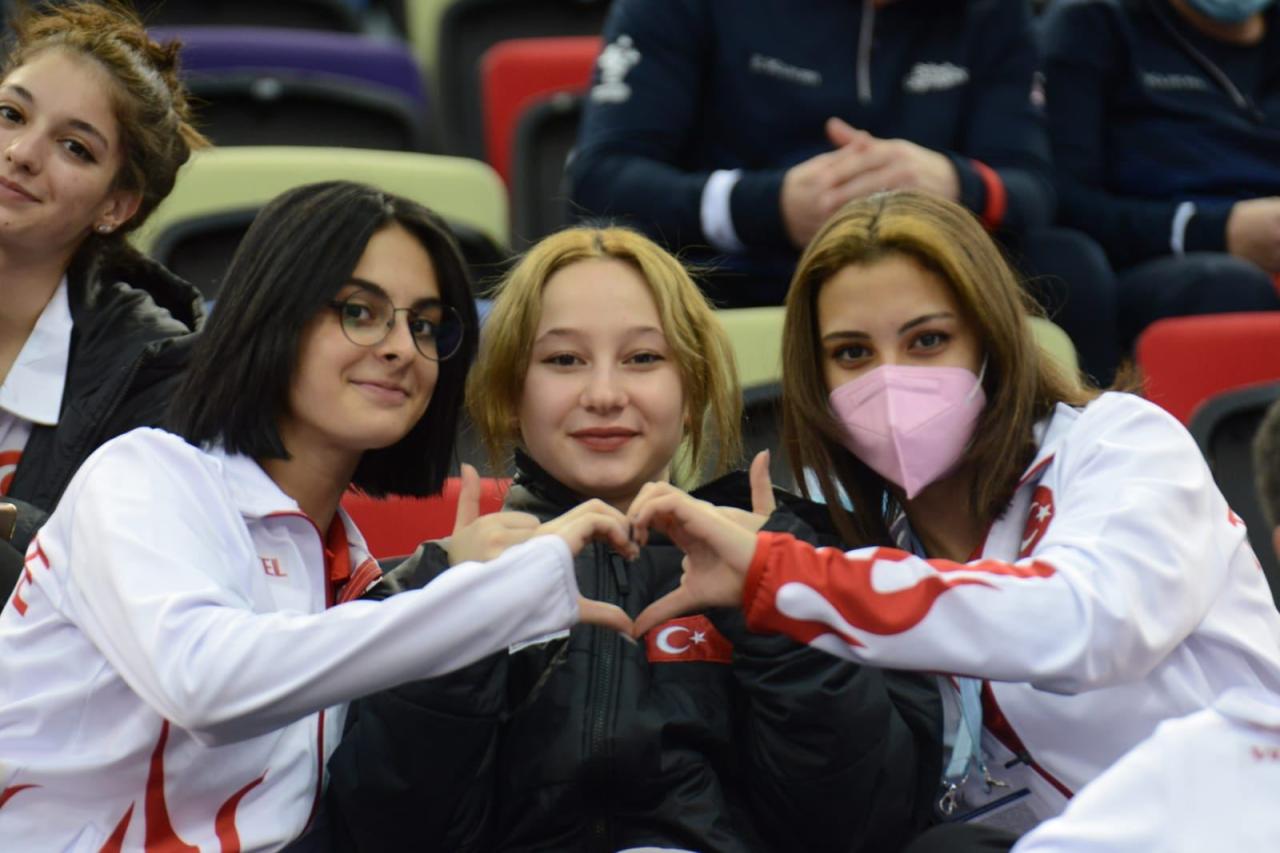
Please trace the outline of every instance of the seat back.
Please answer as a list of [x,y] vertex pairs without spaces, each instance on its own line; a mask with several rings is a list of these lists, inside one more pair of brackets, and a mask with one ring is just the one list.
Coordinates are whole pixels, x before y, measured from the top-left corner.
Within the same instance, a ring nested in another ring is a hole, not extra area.
[[534,101],[520,115],[517,128],[511,179],[512,227],[513,238],[517,247],[529,245],[572,222],[566,166],[575,146],[582,115],[582,95],[559,92]]
[[353,33],[361,31],[363,25],[358,14],[343,0],[203,0],[135,0],[134,5],[145,22],[157,26],[216,25],[225,24],[259,27],[326,30]]
[[516,38],[600,34],[610,0],[455,0],[443,11],[438,32],[437,66],[440,115],[444,131],[445,150],[458,155],[480,158],[485,157],[485,137],[481,106],[480,60],[486,50],[499,42]]
[[431,89],[434,102],[439,103],[439,84],[438,67],[439,31],[444,11],[454,0],[404,0],[404,16],[407,41]]
[[1078,375],[1080,369],[1078,357],[1074,345],[1067,333],[1053,322],[1039,317],[1031,317],[1030,322],[1033,335],[1044,352],[1048,353],[1061,369],[1070,376]]
[[487,49],[481,59],[481,77],[487,160],[510,186],[512,153],[517,122],[522,112],[535,101],[558,92],[581,92],[587,88],[601,44],[599,36],[570,36],[566,37],[516,39],[500,42]]
[[183,42],[183,79],[196,98],[198,126],[218,145],[249,145],[266,144],[338,146],[421,151],[431,148],[429,106],[420,70],[407,48],[394,42],[341,33],[237,27],[153,28],[152,33],[161,40],[177,37]]
[[346,149],[248,146],[198,151],[181,171],[174,190],[134,237],[135,246],[192,277],[210,299],[216,296],[218,281],[234,247],[256,211],[281,192],[306,183],[339,179],[360,181],[412,199],[431,208],[455,226],[469,261],[492,263],[504,257],[508,242],[506,194],[501,181],[489,166],[477,161],[426,154]]
[[[427,498],[396,498],[376,499],[355,491],[349,491],[342,497],[342,505],[366,539],[371,555],[378,559],[410,554],[423,542],[447,537],[453,532],[461,481],[457,478],[448,478],[441,494]],[[506,479],[482,478],[481,515],[499,511],[511,483]]]
[[1168,318],[1153,323],[1139,336],[1135,350],[1137,363],[1145,378],[1147,398],[1160,405],[1185,424],[1189,422],[1196,406],[1216,393],[1243,385],[1280,379],[1280,312],[1249,312]]
[[238,70],[287,70],[319,76],[348,78],[398,93],[420,109],[426,109],[430,103],[420,66],[409,47],[394,40],[332,32],[228,26],[187,26],[183,27],[150,27],[149,32],[159,41],[175,38],[182,40],[182,70],[186,73],[222,72]]
[[1212,396],[1195,410],[1189,428],[1211,468],[1215,481],[1232,508],[1245,524],[1251,544],[1270,584],[1274,598],[1280,605],[1280,562],[1274,552],[1271,527],[1267,524],[1256,488],[1252,442],[1266,411],[1280,396],[1280,381],[1244,386]]

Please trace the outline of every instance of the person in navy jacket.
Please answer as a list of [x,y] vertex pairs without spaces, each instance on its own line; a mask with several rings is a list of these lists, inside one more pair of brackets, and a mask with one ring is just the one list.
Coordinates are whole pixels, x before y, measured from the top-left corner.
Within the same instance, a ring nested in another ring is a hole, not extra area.
[[799,253],[826,218],[846,201],[884,189],[917,188],[960,202],[980,217],[1035,273],[1054,274],[1035,283],[1081,350],[1085,369],[1104,380],[1114,360],[1110,273],[1101,252],[1081,235],[1046,231],[1056,209],[1047,139],[1032,87],[1037,61],[1027,4],[1020,0],[928,0],[714,3],[707,0],[618,0],[611,13],[569,176],[573,202],[583,211],[625,220],[697,261],[713,261],[716,273],[706,285],[717,302],[731,306],[780,303]]
[[1119,276],[1119,317],[1122,335],[1129,338],[1160,317],[1222,311],[1274,310],[1280,302],[1280,162],[1280,7],[1271,0],[1074,0],[1051,9],[1046,20],[1046,81],[1049,121],[1063,221],[1092,235],[1104,246]]

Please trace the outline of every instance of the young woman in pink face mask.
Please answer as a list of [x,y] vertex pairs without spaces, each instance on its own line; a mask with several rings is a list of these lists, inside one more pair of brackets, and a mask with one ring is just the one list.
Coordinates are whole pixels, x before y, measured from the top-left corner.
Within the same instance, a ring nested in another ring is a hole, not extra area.
[[837,655],[887,666],[940,672],[946,707],[948,753],[937,801],[940,818],[992,820],[1023,830],[1063,809],[1068,797],[1166,720],[1206,706],[1231,685],[1280,688],[1280,620],[1238,517],[1228,508],[1190,435],[1163,410],[1131,394],[1092,392],[1058,370],[1036,344],[1028,325],[1029,303],[993,242],[965,209],[918,193],[891,193],[853,202],[830,220],[804,253],[789,292],[784,337],[784,440],[797,476],[811,472],[852,552],[815,548],[788,536],[761,533],[667,487],[649,486],[628,512],[640,542],[651,527],[669,534],[688,554],[682,587],[636,619],[639,632],[689,606],[742,604],[753,630],[784,633]]

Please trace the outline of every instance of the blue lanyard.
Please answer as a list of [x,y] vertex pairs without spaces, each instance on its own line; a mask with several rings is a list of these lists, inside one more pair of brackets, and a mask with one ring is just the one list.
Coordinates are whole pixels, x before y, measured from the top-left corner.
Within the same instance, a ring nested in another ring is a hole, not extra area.
[[[956,730],[950,759],[943,776],[943,793],[939,801],[939,807],[944,816],[951,816],[959,805],[961,788],[967,780],[972,769],[976,766],[986,780],[990,778],[984,761],[981,756],[981,735],[983,720],[981,698],[982,680],[966,677],[955,677],[960,699],[960,720]],[[906,530],[909,548],[917,557],[928,558],[925,548],[913,531],[908,526]]]
[[963,783],[974,765],[985,771],[985,766],[981,759],[981,732],[983,715],[981,701],[981,680],[957,676],[956,681],[959,690],[961,719],[955,736],[951,758],[944,775],[946,783],[958,786]]

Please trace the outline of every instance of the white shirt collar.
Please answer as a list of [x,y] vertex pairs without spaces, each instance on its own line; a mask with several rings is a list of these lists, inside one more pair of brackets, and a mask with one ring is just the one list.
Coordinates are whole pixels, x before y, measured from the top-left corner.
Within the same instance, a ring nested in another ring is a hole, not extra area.
[[[206,446],[205,451],[220,465],[230,497],[243,517],[255,519],[284,514],[306,516],[295,501],[287,495],[255,460],[241,454],[229,454],[220,446]],[[347,535],[353,568],[371,558],[368,546],[361,532],[343,508],[339,506],[336,513],[343,523]],[[321,531],[322,538],[328,531]]]
[[37,424],[52,426],[57,424],[61,409],[69,360],[73,323],[69,304],[67,280],[65,275],[36,322],[0,389],[0,407],[18,417]]

